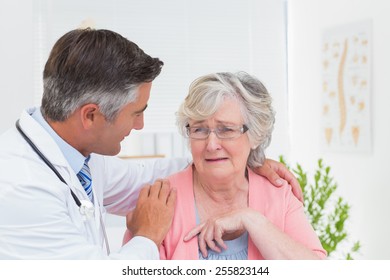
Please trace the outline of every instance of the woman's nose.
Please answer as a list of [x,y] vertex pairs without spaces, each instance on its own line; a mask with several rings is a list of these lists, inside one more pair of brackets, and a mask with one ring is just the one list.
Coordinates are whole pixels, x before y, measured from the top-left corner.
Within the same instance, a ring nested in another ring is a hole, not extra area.
[[221,148],[221,140],[219,139],[214,131],[211,131],[207,139],[206,138],[207,144],[207,150],[213,151],[211,150],[217,150]]

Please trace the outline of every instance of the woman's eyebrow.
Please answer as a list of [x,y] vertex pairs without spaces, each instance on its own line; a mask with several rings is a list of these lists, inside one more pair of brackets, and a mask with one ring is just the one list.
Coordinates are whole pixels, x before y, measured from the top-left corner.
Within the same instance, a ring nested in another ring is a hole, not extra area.
[[205,122],[203,121],[196,121],[192,124],[195,125],[203,124]]

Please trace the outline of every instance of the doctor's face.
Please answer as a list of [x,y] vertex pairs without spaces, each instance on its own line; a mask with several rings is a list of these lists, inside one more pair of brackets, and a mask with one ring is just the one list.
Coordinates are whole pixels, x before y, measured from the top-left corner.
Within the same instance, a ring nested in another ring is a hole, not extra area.
[[146,109],[148,100],[149,100],[152,82],[142,84],[139,88],[138,99],[134,102],[128,104],[122,108],[117,117],[113,122],[109,122],[104,119],[99,125],[100,126],[95,141],[96,146],[92,152],[104,155],[115,155],[119,153],[121,148],[120,144],[124,139],[125,137],[129,135],[132,129],[141,130],[144,126],[144,110]]

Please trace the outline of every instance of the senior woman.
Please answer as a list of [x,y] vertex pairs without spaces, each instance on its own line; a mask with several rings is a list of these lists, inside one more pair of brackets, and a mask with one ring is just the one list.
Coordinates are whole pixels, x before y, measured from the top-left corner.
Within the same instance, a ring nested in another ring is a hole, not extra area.
[[286,183],[282,188],[276,188],[266,179],[254,173],[252,169],[261,165],[265,158],[264,151],[270,142],[275,117],[271,104],[271,97],[261,82],[253,76],[241,72],[236,74],[230,73],[215,73],[198,78],[191,85],[188,95],[178,111],[177,122],[182,134],[188,138],[193,160],[193,164],[183,171],[169,177],[170,184],[177,189],[177,203],[172,226],[160,248],[161,259],[326,259],[326,253],[304,213],[303,204],[291,193],[291,187]]
[[241,72],[236,74],[230,73],[215,73],[198,78],[191,84],[189,92],[178,112],[177,123],[183,135],[188,138],[194,163],[186,169],[169,177],[170,185],[177,189],[177,201],[172,226],[160,248],[160,259],[326,259],[326,253],[304,213],[303,204],[292,194],[290,186],[286,183],[280,188],[276,188],[265,178],[254,173],[252,169],[262,165],[265,159],[264,149],[270,144],[274,121],[274,112],[271,105],[271,97],[261,82],[253,76]]

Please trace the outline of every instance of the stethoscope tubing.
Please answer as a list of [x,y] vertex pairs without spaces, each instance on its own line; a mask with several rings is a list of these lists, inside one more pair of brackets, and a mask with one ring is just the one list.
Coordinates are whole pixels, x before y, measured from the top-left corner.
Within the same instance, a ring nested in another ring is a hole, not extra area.
[[[54,166],[43,154],[39,149],[33,142],[25,133],[21,127],[19,122],[21,121],[18,118],[15,125],[18,131],[25,140],[31,147],[34,151],[45,163],[56,175],[59,179],[60,181],[69,186],[65,180]],[[110,252],[107,234],[105,228],[102,217],[101,213],[100,215],[100,220],[101,226],[103,233],[104,236],[107,253],[109,256]],[[77,206],[80,208],[82,207],[82,203],[70,187],[69,188],[69,189],[74,200]]]
[[[61,175],[56,169],[53,165],[42,153],[38,148],[26,134],[25,134],[20,125],[19,120],[17,120],[16,123],[16,127],[19,132],[25,140],[32,148],[45,163],[56,175],[59,179],[61,181],[67,185],[68,185],[64,178]],[[81,203],[80,201],[71,188],[69,188],[72,196],[74,200],[78,207],[81,207]]]

